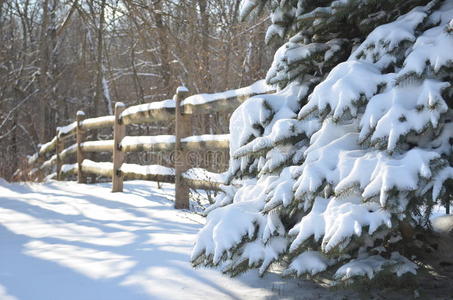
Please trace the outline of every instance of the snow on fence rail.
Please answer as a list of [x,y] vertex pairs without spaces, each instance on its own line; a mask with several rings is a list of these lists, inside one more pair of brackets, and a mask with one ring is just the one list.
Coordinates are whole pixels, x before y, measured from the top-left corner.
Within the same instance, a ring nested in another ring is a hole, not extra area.
[[[29,166],[35,166],[30,172],[30,176],[43,177],[44,172],[48,169],[56,168],[56,172],[52,173],[47,177],[56,176],[59,181],[71,175],[77,175],[78,183],[86,183],[86,174],[94,174],[112,178],[112,192],[122,191],[122,185],[123,179],[141,179],[175,183],[175,208],[188,208],[189,188],[206,189],[218,189],[226,180],[225,174],[216,174],[200,168],[191,168],[189,158],[189,151],[214,150],[229,149],[229,134],[193,136],[190,115],[217,112],[230,112],[250,97],[261,94],[272,93],[273,89],[261,80],[248,87],[214,94],[202,94],[186,97],[188,90],[183,87],[178,88],[173,99],[133,106],[127,108],[121,103],[115,104],[115,115],[85,119],[85,114],[79,111],[76,116],[76,121],[68,125],[57,128],[56,136],[49,142],[40,146],[38,152],[28,158]],[[141,165],[124,163],[126,153],[140,151],[174,151],[174,168],[157,165]],[[143,136],[125,136],[125,125],[147,123],[164,120],[175,119],[175,135]],[[113,127],[113,140],[85,141],[85,135],[88,130]],[[96,162],[84,158],[87,152],[112,152],[113,162]],[[76,143],[65,148],[65,144],[71,136],[76,138]],[[74,164],[64,164],[68,159],[75,156],[78,161]],[[48,160],[44,161],[46,156],[50,156]]]

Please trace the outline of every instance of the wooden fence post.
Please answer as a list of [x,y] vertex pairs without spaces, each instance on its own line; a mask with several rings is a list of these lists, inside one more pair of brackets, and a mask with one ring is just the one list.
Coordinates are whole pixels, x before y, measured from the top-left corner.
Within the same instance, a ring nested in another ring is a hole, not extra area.
[[189,167],[188,155],[188,151],[182,147],[181,138],[189,136],[192,134],[192,128],[191,115],[184,115],[180,104],[188,94],[187,88],[179,86],[174,97],[176,103],[175,116],[175,151],[174,155],[175,171],[175,209],[185,209],[189,208],[189,187],[184,182],[182,175]]
[[60,156],[61,152],[64,150],[64,141],[58,137],[58,131],[57,133],[56,152],[56,166],[57,180],[62,180],[61,172],[61,168],[63,163],[61,158]]
[[82,163],[84,159],[84,155],[81,146],[85,139],[85,133],[83,129],[81,127],[81,123],[85,118],[85,113],[82,111],[78,111],[76,115],[76,120],[77,124],[76,131],[76,139],[77,155],[78,179],[78,183],[86,183],[86,177],[83,173],[82,168]]
[[125,153],[121,149],[120,144],[125,135],[125,126],[122,122],[120,117],[125,108],[124,104],[118,101],[115,105],[115,118],[113,130],[114,141],[113,146],[113,162],[112,185],[112,192],[123,192],[123,177],[121,173],[120,169],[124,161]]
[[[38,154],[38,158],[34,164],[36,171],[33,175],[33,181],[41,182],[44,177],[43,174],[43,172],[40,168],[45,161],[45,154],[41,155]],[[39,152],[39,149],[38,150]]]

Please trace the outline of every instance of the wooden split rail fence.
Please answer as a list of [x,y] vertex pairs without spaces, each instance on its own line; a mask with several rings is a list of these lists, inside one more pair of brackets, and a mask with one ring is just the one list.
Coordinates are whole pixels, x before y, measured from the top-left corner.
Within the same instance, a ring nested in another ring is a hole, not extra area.
[[[86,174],[93,174],[112,178],[112,192],[122,192],[124,179],[140,179],[164,182],[175,183],[175,208],[189,208],[189,189],[218,189],[225,181],[223,174],[212,173],[200,168],[190,168],[189,155],[191,151],[218,150],[229,149],[229,134],[192,136],[191,115],[219,112],[231,112],[247,99],[256,95],[270,93],[274,91],[261,80],[249,87],[213,94],[201,94],[188,97],[188,90],[184,87],[179,87],[173,99],[127,107],[121,103],[116,103],[114,115],[85,119],[85,115],[82,111],[77,112],[76,121],[66,126],[57,128],[57,135],[49,142],[40,146],[39,151],[27,160],[32,169],[29,174],[36,177],[43,175],[46,170],[56,170],[48,177],[55,177],[60,181],[70,175],[77,175],[78,183],[86,183]],[[125,136],[127,125],[149,123],[159,121],[167,121],[175,119],[175,135],[147,136]],[[125,153],[139,151],[148,151],[155,152],[164,151],[173,155],[174,168],[157,165],[142,165],[125,163]],[[113,140],[86,141],[87,131],[102,128],[113,128]],[[95,162],[85,158],[88,152],[112,152],[112,162]],[[68,147],[64,146],[71,137],[75,137],[76,143]],[[65,164],[67,160],[75,155],[77,163],[73,164]]]

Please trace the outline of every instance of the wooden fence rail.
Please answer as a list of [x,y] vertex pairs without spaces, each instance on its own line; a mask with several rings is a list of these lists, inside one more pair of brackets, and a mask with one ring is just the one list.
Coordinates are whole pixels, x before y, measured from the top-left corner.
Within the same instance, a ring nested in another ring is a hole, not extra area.
[[[164,182],[175,183],[175,208],[189,208],[189,188],[204,189],[217,189],[227,180],[223,174],[216,174],[200,168],[192,168],[189,159],[191,151],[214,150],[229,149],[229,134],[192,136],[191,115],[218,112],[230,112],[247,99],[255,95],[272,93],[274,89],[260,81],[248,87],[214,94],[203,94],[188,96],[188,90],[184,87],[179,87],[173,99],[127,107],[120,102],[115,104],[115,114],[111,116],[105,116],[86,119],[84,113],[80,111],[76,113],[76,121],[66,126],[57,128],[56,136],[46,144],[41,145],[38,152],[28,158],[28,162],[32,169],[29,175],[38,178],[42,178],[46,170],[52,170],[54,166],[56,172],[48,176],[62,180],[71,175],[77,175],[78,183],[87,183],[86,174],[93,174],[112,178],[112,192],[122,192],[124,179],[140,179]],[[126,125],[137,124],[171,120],[175,120],[175,135],[145,136],[126,136]],[[125,163],[125,153],[138,151],[166,152],[173,156],[174,168],[157,165],[141,165]],[[102,128],[113,128],[113,140],[86,141],[87,131]],[[90,152],[112,152],[112,162],[96,162],[86,159],[86,154]],[[71,164],[64,164],[75,155],[77,163]],[[65,147],[69,140],[75,137],[75,144]]]

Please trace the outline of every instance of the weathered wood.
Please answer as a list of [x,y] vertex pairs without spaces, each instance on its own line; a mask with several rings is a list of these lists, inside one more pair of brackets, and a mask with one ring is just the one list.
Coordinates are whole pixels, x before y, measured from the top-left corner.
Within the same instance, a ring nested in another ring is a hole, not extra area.
[[121,143],[121,147],[122,151],[127,152],[135,152],[148,151],[153,152],[166,151],[170,151],[174,150],[175,144],[175,135],[160,135],[156,136],[125,136]]
[[[160,181],[158,182],[175,183],[174,169],[161,166],[157,165],[145,165],[129,164],[123,163],[120,169],[121,173],[123,179],[141,180]],[[86,173],[113,178],[113,162],[95,162],[88,159],[85,159],[82,164],[83,172]],[[74,173],[74,170],[70,169],[72,165],[65,165],[66,167],[65,173],[70,174]]]
[[53,151],[56,147],[58,139],[58,138],[56,135],[51,141],[45,144],[41,145],[39,151],[39,155],[44,155],[48,152],[49,152]]
[[72,175],[76,175],[78,171],[78,167],[77,163],[73,164],[64,164],[61,166],[61,170],[60,175],[62,179],[64,179],[69,176]]
[[124,161],[125,153],[120,149],[121,142],[125,135],[125,125],[122,121],[120,117],[125,108],[124,104],[119,101],[115,106],[115,119],[113,131],[114,138],[113,145],[113,163],[112,186],[112,192],[123,192],[123,177],[120,170],[121,166]]
[[187,103],[183,105],[183,114],[206,114],[207,112],[211,113],[218,112],[232,112],[241,104],[246,100],[252,96],[258,95],[256,93],[251,95],[246,95],[242,96],[242,95],[230,97],[228,98],[218,99],[214,101],[206,102],[198,104]]
[[158,121],[167,121],[173,117],[175,112],[175,102],[172,100],[164,100],[164,101],[148,103],[129,107],[125,109],[121,116],[122,123],[126,125],[133,124],[148,123]]
[[96,129],[112,127],[114,124],[115,119],[114,116],[110,115],[109,116],[105,116],[93,118],[86,119],[81,123],[81,127],[86,130],[89,129]]
[[76,117],[76,134],[77,162],[78,168],[77,172],[78,176],[78,183],[86,183],[86,177],[82,169],[82,165],[84,158],[83,150],[81,146],[81,145],[84,141],[85,137],[85,132],[82,128],[81,126],[81,122],[85,119],[85,115],[83,111],[78,111]]
[[226,173],[213,173],[201,168],[191,168],[184,172],[182,175],[186,184],[188,184],[190,188],[194,189],[215,190],[220,190],[221,185],[224,185],[226,181]]
[[76,121],[72,123],[62,127],[58,127],[57,129],[58,135],[57,133],[58,138],[62,139],[67,139],[77,134],[77,129],[78,123],[76,118]]
[[[182,114],[202,114],[218,112],[232,112],[242,103],[249,98],[257,95],[276,92],[273,90],[264,90],[258,93],[239,89],[240,90],[230,91],[230,93],[204,94],[192,96],[195,99],[188,99],[182,103]],[[176,113],[176,104],[171,103],[169,99],[163,101],[144,104],[130,107],[124,111],[121,117],[123,123],[127,125],[130,124],[149,123],[155,121],[166,121],[173,115]],[[197,96],[202,97],[210,97],[209,101],[198,101]]]
[[100,141],[90,141],[84,142],[81,146],[83,151],[86,152],[113,152],[113,150],[114,140],[102,140]]
[[[40,146],[39,151],[29,159],[29,165],[34,163],[38,166],[30,173],[41,178],[44,169],[57,165],[57,176],[59,180],[70,174],[78,173],[78,182],[85,183],[87,172],[112,178],[112,192],[123,190],[123,179],[138,179],[153,180],[163,182],[175,182],[175,208],[189,208],[189,188],[218,189],[223,182],[190,175],[183,173],[191,167],[189,159],[191,151],[220,150],[229,148],[229,135],[212,135],[192,136],[192,124],[190,114],[197,113],[203,114],[217,112],[231,111],[251,96],[274,92],[267,86],[258,87],[254,86],[220,93],[196,95],[186,98],[188,92],[186,88],[178,88],[176,94],[173,99],[133,106],[126,109],[120,102],[115,108],[115,116],[107,116],[85,119],[83,112],[78,112],[76,121],[63,127],[57,128],[57,135],[49,142]],[[171,151],[174,150],[175,167],[173,172],[169,173],[162,167],[154,169],[153,166],[141,166],[124,164],[125,153],[135,151]],[[176,128],[175,136],[155,136],[125,137],[125,125],[136,123],[148,123],[158,121],[166,121],[175,114]],[[85,132],[89,129],[105,128],[114,125],[114,139],[102,141],[85,141]],[[109,152],[113,151],[113,162],[98,163],[85,159],[84,152]],[[76,134],[76,144],[64,149],[64,141]],[[75,153],[77,154],[77,163],[72,165],[63,165],[64,161]],[[56,154],[44,163],[45,155],[56,148]]]
[[204,151],[208,149],[211,150],[223,150],[229,148],[229,134],[224,134],[220,135],[209,135],[193,136],[182,138],[181,142],[183,147],[184,148],[191,151]]
[[[112,152],[113,150],[113,140],[103,140],[101,141],[90,141],[82,142],[80,146],[82,151],[82,152],[86,153],[87,152]],[[77,153],[77,144],[74,144],[64,149],[59,153],[59,157],[62,163],[68,160],[70,156],[71,156]]]
[[[122,141],[120,146],[122,151],[126,153],[130,152],[153,151],[151,152],[172,151],[175,149],[175,136],[166,135],[164,136],[125,136]],[[193,151],[203,150],[207,149],[212,150],[219,150],[228,149],[229,145],[229,139],[225,138],[227,135],[204,135],[200,136],[194,136],[181,139],[182,146],[188,150]],[[81,143],[81,149],[83,153],[92,152],[113,152],[114,140],[104,140],[100,141],[86,141]],[[77,154],[77,144],[74,144],[59,151],[59,158],[62,164],[68,160],[73,155]],[[37,163],[39,156],[36,154],[28,160],[30,165]],[[59,139],[59,143],[63,145],[66,140]],[[155,140],[162,140],[163,137],[164,142],[155,142]],[[41,160],[40,165],[46,163]],[[211,140],[207,139],[212,136]],[[49,165],[50,161],[45,164]]]
[[124,178],[129,179],[137,179],[154,181],[171,183],[175,183],[175,175],[174,169],[158,165],[147,165],[127,164],[123,164],[121,168],[121,172]]
[[[127,152],[134,152],[149,151],[154,152],[167,151],[171,151],[175,149],[176,137],[171,135],[163,135],[159,136],[127,136],[122,140],[121,147],[122,151]],[[197,151],[209,149],[210,150],[223,150],[229,148],[229,135],[202,135],[200,136],[193,136],[181,139],[182,148],[192,151]]]
[[184,181],[182,174],[185,171],[189,168],[188,151],[182,145],[181,139],[191,135],[192,131],[191,115],[183,115],[181,103],[188,93],[188,90],[184,87],[179,87],[174,97],[176,103],[175,118],[175,122],[176,132],[174,160],[175,164],[175,209],[185,209],[189,208],[189,186]]
[[38,152],[37,152],[33,155],[29,157],[28,162],[29,165],[32,165],[38,162],[39,159],[41,164],[44,161],[46,153],[51,151],[55,149],[57,142],[57,136],[55,136],[52,140],[45,144],[39,146]]
[[[123,179],[140,180],[146,180],[170,183],[175,183],[175,173],[174,169],[156,165],[147,165],[127,164],[123,163],[120,169]],[[82,169],[85,174],[95,174],[100,176],[111,177],[113,176],[113,164],[110,162],[96,162],[86,159],[82,162]],[[195,189],[218,190],[223,183],[206,179],[189,177],[184,174],[182,175],[185,181],[184,184],[189,187]],[[64,174],[67,175],[76,173],[77,169],[72,167],[72,165],[64,165]]]
[[221,187],[222,183],[212,182],[203,180],[199,180],[191,178],[184,178],[185,184],[189,186],[189,187],[193,189],[212,190],[217,190],[217,191],[221,190]]
[[61,168],[63,163],[63,161],[61,157],[61,153],[64,149],[64,141],[57,138],[56,147],[56,168],[57,180],[62,180],[61,172]]
[[37,153],[32,154],[34,155],[28,156],[28,162],[29,166],[31,166],[37,162],[39,158],[39,152],[35,152]]
[[34,181],[40,181],[44,178],[43,174],[43,170],[42,166],[45,162],[45,157],[36,153],[37,154],[33,155],[32,159],[34,159],[32,164],[29,162],[30,166],[36,166],[32,168],[28,174],[29,175],[31,180]]
[[60,152],[60,158],[62,162],[64,162],[71,156],[77,153],[77,144],[74,144],[66,148]]
[[111,178],[113,177],[113,163],[111,162],[95,162],[91,160],[87,159],[85,159],[82,164],[82,169],[85,174],[93,174],[101,176],[103,176]]
[[48,169],[55,165],[56,165],[57,160],[57,156],[55,153],[51,158],[46,161],[42,162],[38,167],[39,170],[43,170]]
[[218,112],[232,112],[242,103],[249,98],[257,95],[270,94],[276,92],[273,87],[263,84],[263,82],[256,82],[256,83],[248,87],[212,94],[202,94],[194,95],[185,99],[182,103],[183,109],[183,114],[202,114]]

